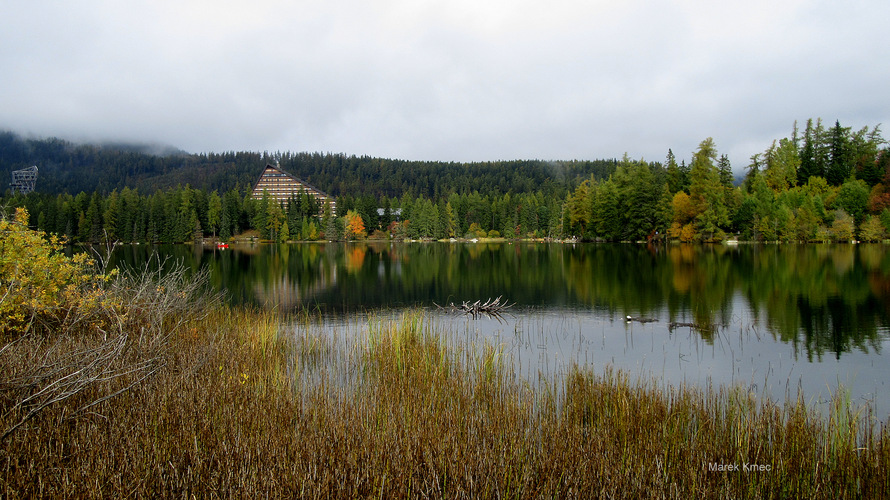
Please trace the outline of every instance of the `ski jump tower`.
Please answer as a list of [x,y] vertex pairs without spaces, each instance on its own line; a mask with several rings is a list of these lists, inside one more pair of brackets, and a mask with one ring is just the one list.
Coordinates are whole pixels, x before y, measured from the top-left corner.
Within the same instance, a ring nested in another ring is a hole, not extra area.
[[23,194],[27,194],[34,191],[38,173],[38,166],[32,166],[25,169],[13,171],[11,187],[14,192],[19,192]]

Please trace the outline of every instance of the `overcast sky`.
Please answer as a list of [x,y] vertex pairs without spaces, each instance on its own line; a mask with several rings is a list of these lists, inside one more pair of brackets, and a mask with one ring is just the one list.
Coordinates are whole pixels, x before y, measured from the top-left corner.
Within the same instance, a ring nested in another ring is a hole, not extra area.
[[369,0],[226,1],[4,0],[0,6],[0,128],[40,137],[55,136],[76,141],[132,141],[168,144],[194,153],[232,151],[319,151],[417,160],[480,161],[504,159],[588,159],[629,157],[662,162],[670,147],[678,158],[688,160],[702,138],[713,137],[719,153],[727,153],[738,172],[774,139],[790,136],[794,122],[818,117],[857,129],[890,121],[890,43],[886,37],[890,8],[888,0],[601,1]]

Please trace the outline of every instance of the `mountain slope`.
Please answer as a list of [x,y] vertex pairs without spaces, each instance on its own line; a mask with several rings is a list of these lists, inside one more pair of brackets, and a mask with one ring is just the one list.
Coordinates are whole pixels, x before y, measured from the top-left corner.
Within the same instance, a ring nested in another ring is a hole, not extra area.
[[398,197],[404,195],[435,197],[454,192],[507,193],[540,192],[561,196],[592,174],[601,179],[614,172],[617,160],[575,161],[523,160],[467,163],[406,161],[328,153],[277,153],[233,152],[202,154],[190,154],[174,149],[154,146],[115,144],[106,145],[77,144],[55,138],[43,139],[27,139],[10,132],[0,132],[0,178],[9,180],[12,171],[35,165],[40,169],[36,190],[48,193],[108,192],[126,187],[145,193],[185,184],[207,191],[248,190],[267,163],[280,162],[281,168],[333,195]]

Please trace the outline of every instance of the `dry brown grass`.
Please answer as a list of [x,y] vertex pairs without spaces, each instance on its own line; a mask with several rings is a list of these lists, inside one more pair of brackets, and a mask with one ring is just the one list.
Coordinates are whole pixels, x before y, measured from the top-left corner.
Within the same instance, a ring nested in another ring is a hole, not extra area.
[[[889,490],[890,452],[886,427],[870,420],[840,396],[830,419],[812,413],[797,401],[782,405],[755,400],[742,390],[718,388],[708,391],[631,382],[622,373],[572,370],[560,381],[533,387],[516,379],[497,348],[448,345],[446,332],[433,331],[418,313],[408,313],[399,322],[373,322],[370,335],[351,344],[315,334],[310,323],[265,312],[216,307],[203,320],[180,323],[163,355],[163,370],[73,419],[70,410],[97,397],[89,390],[45,410],[0,443],[0,496],[7,498],[40,497],[343,497],[690,498],[804,497],[808,498],[881,497]],[[708,463],[770,465],[770,472],[712,472]]]

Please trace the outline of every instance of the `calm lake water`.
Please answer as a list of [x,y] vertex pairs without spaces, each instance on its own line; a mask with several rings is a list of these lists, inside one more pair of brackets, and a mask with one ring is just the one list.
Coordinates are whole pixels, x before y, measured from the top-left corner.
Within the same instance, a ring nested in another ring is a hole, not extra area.
[[[814,407],[825,407],[825,401],[842,383],[854,402],[873,402],[881,420],[890,415],[890,359],[890,245],[830,245],[650,246],[626,244],[466,243],[386,243],[358,244],[321,243],[235,246],[226,250],[184,246],[135,246],[116,249],[115,265],[142,266],[154,251],[181,260],[193,268],[207,268],[213,286],[228,293],[229,300],[287,311],[310,311],[329,334],[363,335],[371,318],[394,318],[407,309],[422,308],[428,312],[428,321],[462,342],[500,347],[519,376],[534,382],[539,376],[554,377],[573,362],[601,373],[608,365],[659,384],[738,384],[774,398],[796,397],[800,389]],[[502,319],[467,317],[441,311],[434,305],[500,297],[515,304]],[[626,321],[628,315],[641,321]]]

